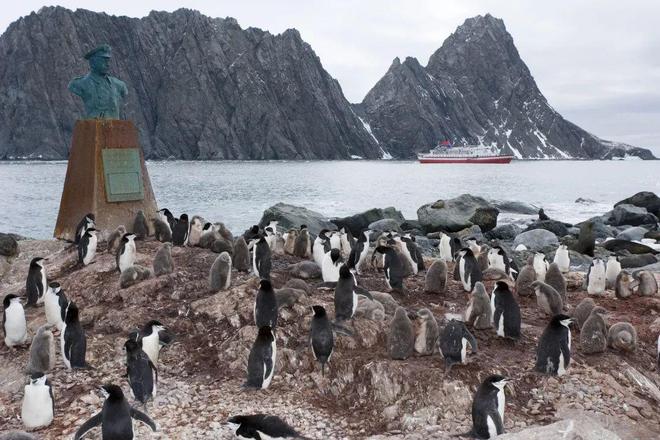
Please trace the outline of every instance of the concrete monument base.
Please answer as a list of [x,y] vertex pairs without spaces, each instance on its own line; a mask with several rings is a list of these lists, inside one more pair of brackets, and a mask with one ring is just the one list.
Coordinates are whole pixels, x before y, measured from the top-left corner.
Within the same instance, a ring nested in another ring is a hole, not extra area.
[[77,120],[74,129],[65,182],[62,194],[58,217],[54,233],[55,238],[73,241],[77,224],[87,213],[93,213],[96,217],[96,228],[100,230],[100,236],[111,233],[118,225],[124,225],[128,231],[132,230],[133,221],[138,210],[142,210],[147,218],[151,233],[153,226],[149,220],[157,216],[157,206],[146,167],[142,150],[139,145],[137,129],[131,121],[104,119]]

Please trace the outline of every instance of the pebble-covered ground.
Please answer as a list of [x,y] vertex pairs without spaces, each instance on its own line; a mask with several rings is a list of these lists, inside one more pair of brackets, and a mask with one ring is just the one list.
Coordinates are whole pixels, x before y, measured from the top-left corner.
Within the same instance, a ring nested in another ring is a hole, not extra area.
[[[0,286],[3,294],[21,290],[29,259],[49,248],[48,278],[59,281],[69,297],[79,305],[88,343],[89,370],[66,370],[58,352],[57,368],[49,373],[55,396],[55,419],[50,426],[35,433],[39,439],[68,439],[85,420],[100,410],[103,401],[97,388],[108,381],[121,385],[132,404],[148,413],[158,424],[158,432],[151,434],[146,426],[139,423],[140,438],[183,439],[213,439],[234,438],[224,422],[233,414],[263,412],[281,416],[307,438],[363,438],[380,434],[413,438],[442,438],[469,430],[471,397],[481,380],[493,372],[503,373],[513,380],[508,388],[505,425],[508,432],[550,423],[570,414],[585,412],[607,419],[623,438],[658,438],[660,434],[660,378],[656,366],[656,340],[660,327],[660,297],[617,300],[611,291],[595,301],[612,312],[609,322],[630,321],[637,327],[640,348],[632,355],[612,351],[588,356],[580,353],[579,332],[573,329],[573,359],[567,377],[548,377],[532,372],[537,341],[549,319],[538,309],[534,298],[519,298],[523,322],[523,338],[516,343],[497,338],[493,330],[474,331],[480,350],[469,357],[469,363],[446,372],[440,354],[397,361],[388,359],[385,342],[395,302],[385,301],[386,320],[374,321],[360,315],[349,326],[355,337],[338,336],[334,355],[323,377],[309,350],[310,305],[322,303],[333,316],[333,291],[313,287],[321,280],[308,280],[309,290],[293,306],[281,309],[277,336],[278,358],[274,381],[266,391],[252,391],[242,388],[248,353],[256,333],[251,312],[258,282],[253,276],[232,272],[232,287],[226,292],[211,292],[208,287],[208,271],[217,255],[202,248],[173,248],[175,273],[148,280],[126,289],[120,289],[113,255],[105,253],[101,244],[95,263],[85,268],[77,266],[73,248],[61,250],[51,242],[21,241],[21,254]],[[133,402],[128,391],[123,345],[129,332],[151,319],[158,319],[176,334],[176,341],[160,353],[158,395],[145,406]],[[29,348],[8,349],[4,344],[0,349],[0,431],[21,428],[20,411]],[[406,295],[392,294],[392,300],[412,311],[427,306],[441,323],[445,316],[464,312],[469,297],[458,283],[450,279],[446,295],[424,294],[424,272],[405,280]],[[275,255],[272,279],[277,289],[290,279],[287,267],[300,260],[286,255]],[[371,291],[386,292],[385,280],[377,270],[368,270],[358,282]],[[568,278],[570,308],[584,298],[581,274],[571,273]],[[160,242],[138,242],[139,264],[149,267]],[[30,334],[45,322],[44,308],[26,309]],[[100,429],[87,438],[100,438]],[[490,292],[494,281],[485,282]]]

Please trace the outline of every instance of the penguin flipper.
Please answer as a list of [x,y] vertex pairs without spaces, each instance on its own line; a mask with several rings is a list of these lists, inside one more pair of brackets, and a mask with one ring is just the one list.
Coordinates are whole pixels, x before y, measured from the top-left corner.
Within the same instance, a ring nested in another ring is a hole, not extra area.
[[102,414],[103,413],[99,412],[88,420],[79,428],[74,437],[74,440],[79,440],[90,430],[101,425],[102,421]]
[[336,288],[337,284],[337,282],[323,282],[316,285],[317,290],[318,289],[324,289],[322,288],[332,289]]
[[355,287],[354,285],[355,293],[358,295],[360,295],[364,296],[373,301],[374,299],[373,297],[368,290],[362,287],[356,285]]
[[140,421],[148,425],[152,430],[153,431],[157,431],[157,429],[156,425],[150,417],[142,412],[132,407],[131,408],[131,416],[132,418]]
[[477,344],[477,342],[475,338],[470,331],[466,328],[464,330],[464,335],[468,340],[470,344],[473,354],[476,354],[478,349]]

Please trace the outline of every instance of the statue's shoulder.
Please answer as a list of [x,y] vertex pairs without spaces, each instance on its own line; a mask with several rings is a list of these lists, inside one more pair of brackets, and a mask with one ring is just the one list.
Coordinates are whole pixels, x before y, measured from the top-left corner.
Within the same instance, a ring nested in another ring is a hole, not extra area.
[[89,80],[88,75],[82,75],[80,76],[75,77],[69,82],[68,89],[74,92],[79,91],[80,91],[85,88],[86,88],[88,81]]
[[123,97],[127,94],[127,88],[126,83],[119,79],[115,77],[110,76],[109,78],[110,80],[112,85],[120,92]]

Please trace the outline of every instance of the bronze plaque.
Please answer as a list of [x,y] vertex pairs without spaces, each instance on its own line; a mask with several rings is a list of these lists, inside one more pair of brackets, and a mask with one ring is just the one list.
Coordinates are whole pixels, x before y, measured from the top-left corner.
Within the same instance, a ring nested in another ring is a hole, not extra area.
[[103,169],[105,180],[105,189],[107,202],[116,202],[144,200],[144,189],[139,149],[135,148],[111,148],[102,150]]

